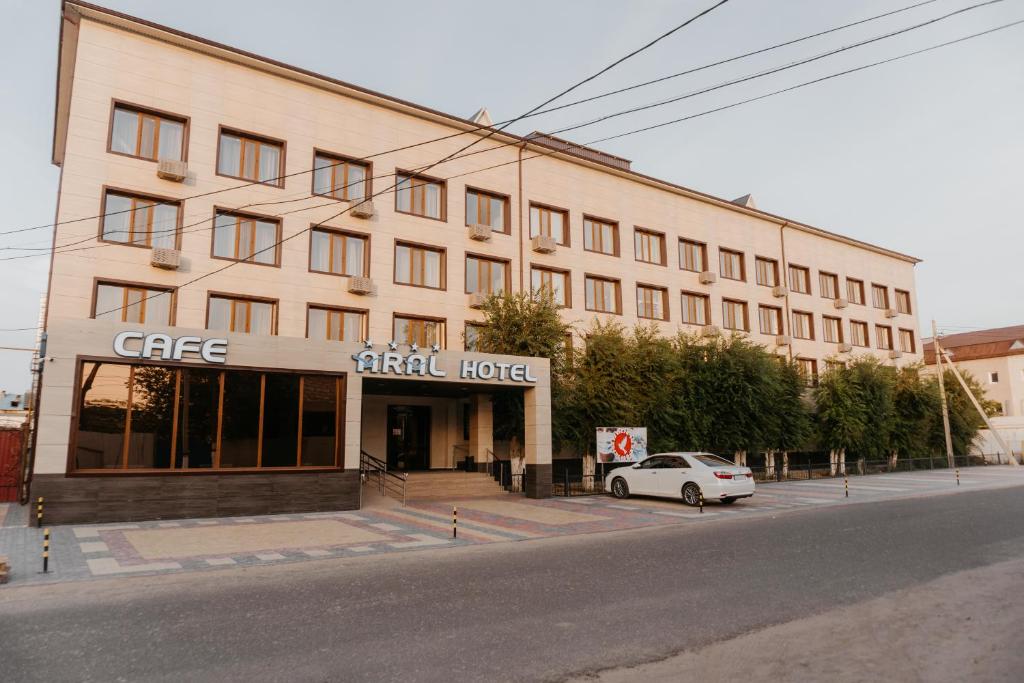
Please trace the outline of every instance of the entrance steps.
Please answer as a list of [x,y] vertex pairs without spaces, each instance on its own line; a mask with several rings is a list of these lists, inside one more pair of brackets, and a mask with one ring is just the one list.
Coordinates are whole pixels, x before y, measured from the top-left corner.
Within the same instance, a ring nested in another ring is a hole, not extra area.
[[407,500],[450,499],[495,496],[504,492],[501,486],[489,473],[454,471],[420,471],[408,473]]

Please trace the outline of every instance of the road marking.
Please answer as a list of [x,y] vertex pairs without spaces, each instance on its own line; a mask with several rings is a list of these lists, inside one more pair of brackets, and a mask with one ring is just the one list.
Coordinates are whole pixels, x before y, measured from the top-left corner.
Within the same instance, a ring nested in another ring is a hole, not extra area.
[[279,553],[260,553],[255,555],[256,558],[263,561],[273,561],[284,560],[285,556]]
[[398,549],[424,547],[442,545],[446,545],[452,542],[448,539],[443,539],[424,534],[410,534],[410,537],[419,539],[415,541],[388,543],[390,547]]
[[84,542],[79,544],[81,552],[84,553],[107,552],[109,549],[106,543],[101,541],[97,541],[95,542]]
[[122,566],[115,558],[87,559],[87,564],[92,574],[96,576],[123,573],[135,573],[149,571],[158,571],[174,569],[181,569],[181,565],[176,562],[164,562]]
[[[850,489],[857,489],[869,491],[902,492],[913,490],[906,488],[888,487],[856,483],[850,485]],[[801,482],[795,486],[806,487],[822,487],[830,489],[843,489],[845,484],[838,483]]]
[[715,512],[706,512],[702,514],[698,512],[688,513],[665,511],[656,511],[652,514],[682,518],[689,518],[694,519],[712,516],[719,514]]
[[370,546],[353,546],[346,549],[355,552],[368,552],[374,549]]
[[206,561],[208,565],[215,566],[224,566],[237,564],[235,560],[231,558],[207,558]]
[[332,555],[330,551],[321,549],[312,549],[308,550],[304,550],[303,553],[311,557],[320,557]]
[[624,510],[628,510],[633,511],[641,509],[641,508],[633,506],[629,506],[613,504],[606,504],[605,507]]
[[388,523],[380,522],[382,523],[372,523],[369,525],[382,530],[389,531],[397,531],[401,530],[401,527]]

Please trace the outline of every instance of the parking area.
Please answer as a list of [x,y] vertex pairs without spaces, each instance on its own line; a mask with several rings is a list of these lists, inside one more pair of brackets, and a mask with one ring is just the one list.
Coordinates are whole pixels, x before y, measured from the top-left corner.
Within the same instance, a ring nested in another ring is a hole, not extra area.
[[[49,573],[42,573],[42,531],[27,526],[26,508],[0,505],[0,555],[6,555],[11,566],[9,586],[107,577],[171,573],[333,558],[358,557],[487,543],[516,541],[657,526],[712,523],[718,520],[759,517],[819,507],[869,503],[873,501],[1024,485],[1024,467],[995,466],[962,470],[958,488],[953,471],[941,470],[851,477],[847,499],[842,478],[836,479],[759,484],[755,497],[727,506],[709,502],[702,513],[677,501],[634,497],[622,501],[604,495],[536,500],[511,495],[463,500],[374,505],[359,511],[108,524],[59,526],[52,528]],[[458,535],[453,539],[453,507],[458,509]]]

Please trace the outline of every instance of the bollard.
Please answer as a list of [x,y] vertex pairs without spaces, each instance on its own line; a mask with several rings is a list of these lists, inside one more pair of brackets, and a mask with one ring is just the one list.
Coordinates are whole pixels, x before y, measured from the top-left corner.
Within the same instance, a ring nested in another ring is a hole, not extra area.
[[704,512],[704,499],[702,490],[700,490],[699,497],[699,510],[701,514]]
[[808,473],[807,479],[810,480],[812,479],[812,470],[811,459],[809,455],[808,457],[807,468],[807,475]]
[[570,494],[569,489],[570,484],[568,471],[567,467],[564,471],[564,496],[568,498]]
[[44,500],[42,496],[37,499],[37,527],[41,529],[43,522]]
[[457,507],[453,506],[453,515],[452,519],[453,527],[452,529],[453,533],[453,539],[457,538]]
[[956,480],[957,486],[960,486],[960,480],[959,471],[959,467],[957,467],[956,470]]
[[844,476],[844,487],[845,497],[848,498],[849,496],[848,477],[845,473]]
[[43,573],[47,573],[48,571],[49,550],[50,536],[50,531],[48,527],[44,532],[43,551]]

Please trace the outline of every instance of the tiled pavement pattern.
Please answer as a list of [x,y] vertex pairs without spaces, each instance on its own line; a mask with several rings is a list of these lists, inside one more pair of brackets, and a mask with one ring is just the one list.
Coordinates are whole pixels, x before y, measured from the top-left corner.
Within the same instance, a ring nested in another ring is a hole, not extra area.
[[[24,508],[0,506],[0,555],[7,555],[11,564],[10,585],[89,579],[99,577],[180,572],[291,562],[334,557],[348,557],[495,542],[510,541],[675,524],[692,524],[732,518],[750,518],[792,510],[909,497],[957,490],[952,471],[938,470],[850,478],[850,499],[845,498],[842,478],[760,484],[754,497],[727,507],[709,501],[703,514],[676,501],[636,498],[620,501],[604,496],[530,500],[514,495],[449,502],[420,502],[404,507],[378,502],[360,511],[53,527],[51,539],[50,573],[41,573],[42,530],[26,527]],[[960,491],[1024,485],[1024,468],[1002,467],[961,469]],[[452,505],[458,505],[458,538],[452,539]]]

